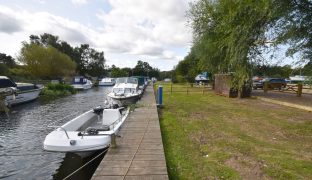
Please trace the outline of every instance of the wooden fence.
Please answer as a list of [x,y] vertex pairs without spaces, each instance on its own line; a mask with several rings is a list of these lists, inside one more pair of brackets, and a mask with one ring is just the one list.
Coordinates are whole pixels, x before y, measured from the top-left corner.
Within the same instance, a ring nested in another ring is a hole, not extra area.
[[301,84],[287,84],[285,88],[282,88],[278,90],[274,89],[269,89],[265,87],[267,86],[264,86],[264,92],[266,92],[270,90],[275,91],[273,92],[277,92],[288,93],[295,94],[299,97],[301,97],[302,94],[312,94],[312,87],[310,86],[305,85],[305,86]]
[[204,95],[205,93],[206,92],[212,90],[212,88],[211,84],[201,84],[189,83],[185,84],[177,83],[156,83],[158,84],[154,84],[154,89],[157,90],[158,86],[162,86],[163,88],[163,93],[165,94],[169,94],[182,93],[186,94],[186,95],[195,93],[199,94],[199,93]]

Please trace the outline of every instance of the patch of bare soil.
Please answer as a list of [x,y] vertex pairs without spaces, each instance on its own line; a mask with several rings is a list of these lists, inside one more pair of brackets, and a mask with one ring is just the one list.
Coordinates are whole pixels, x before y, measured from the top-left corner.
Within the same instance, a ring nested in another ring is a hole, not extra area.
[[260,179],[258,180],[268,179],[272,179],[267,176],[264,173],[262,169],[266,167],[267,165],[263,162],[257,162],[246,156],[241,155],[239,156],[234,156],[225,162],[226,164],[237,171],[243,179],[250,180],[250,179],[255,180]]

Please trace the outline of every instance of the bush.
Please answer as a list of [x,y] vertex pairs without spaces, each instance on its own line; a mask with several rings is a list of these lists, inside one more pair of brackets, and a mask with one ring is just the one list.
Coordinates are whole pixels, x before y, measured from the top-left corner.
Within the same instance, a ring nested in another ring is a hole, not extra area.
[[76,91],[72,86],[65,84],[53,84],[49,83],[51,84],[47,84],[43,90],[42,89],[41,96],[39,96],[45,100],[54,99],[55,99],[59,97],[68,96],[66,95],[75,94],[76,92]]

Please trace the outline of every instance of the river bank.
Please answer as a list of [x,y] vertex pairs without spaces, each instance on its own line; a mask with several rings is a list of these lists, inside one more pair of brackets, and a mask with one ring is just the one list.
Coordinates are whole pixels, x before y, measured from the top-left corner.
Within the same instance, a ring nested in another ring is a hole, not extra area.
[[232,99],[215,95],[212,91],[208,92],[203,95],[199,93],[186,95],[185,93],[164,94],[164,105],[160,112],[160,121],[169,176],[172,179],[242,179],[300,179],[312,179],[312,164],[311,160],[312,156],[311,152],[312,128],[311,113],[296,109],[272,104],[255,99]]

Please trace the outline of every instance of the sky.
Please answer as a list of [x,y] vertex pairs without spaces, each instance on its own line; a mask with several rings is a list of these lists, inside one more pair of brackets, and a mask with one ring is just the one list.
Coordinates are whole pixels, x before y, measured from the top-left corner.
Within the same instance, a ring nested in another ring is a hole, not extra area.
[[0,52],[16,57],[20,50],[22,41],[29,41],[29,35],[39,35],[45,33],[49,33],[58,36],[60,40],[65,40],[73,46],[77,46],[86,43],[92,47],[99,51],[104,51],[107,64],[111,66],[113,64],[119,67],[134,67],[138,60],[146,61],[152,66],[164,70],[172,70],[175,65],[187,55],[192,44],[192,30],[187,24],[186,12],[189,8],[188,4],[190,0],[26,0],[0,0]]

